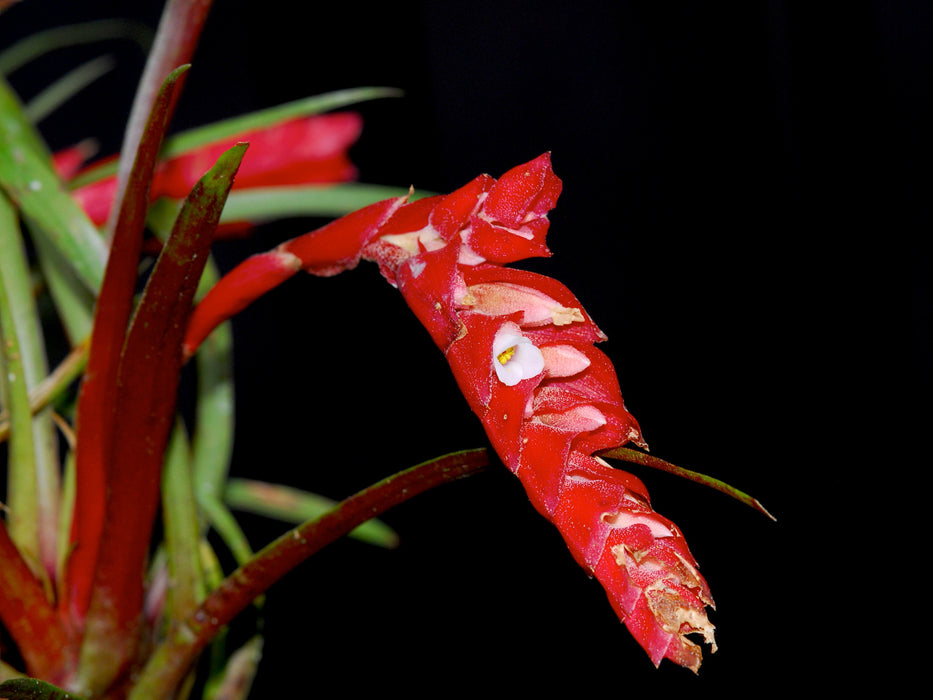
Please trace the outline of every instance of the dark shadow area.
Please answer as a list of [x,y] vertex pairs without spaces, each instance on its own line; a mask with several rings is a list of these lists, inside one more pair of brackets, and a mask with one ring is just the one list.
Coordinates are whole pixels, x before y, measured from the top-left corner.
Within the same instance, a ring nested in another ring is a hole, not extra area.
[[[911,490],[914,437],[929,429],[931,346],[930,204],[933,11],[927,3],[857,3],[837,12],[788,2],[731,3],[728,7],[626,2],[497,2],[299,5],[226,0],[214,9],[176,116],[178,129],[333,89],[370,85],[401,87],[405,97],[359,105],[366,127],[352,154],[363,181],[447,192],[485,171],[495,176],[548,150],[564,186],[547,238],[554,257],[524,264],[567,283],[610,339],[603,347],[618,369],[623,394],[656,456],[717,477],[757,497],[777,516],[777,523],[696,484],[633,468],[650,490],[655,508],[680,525],[713,590],[720,651],[706,658],[699,677],[666,663],[657,671],[616,619],[600,588],[576,566],[556,531],[535,513],[517,480],[498,462],[484,474],[420,497],[386,516],[403,543],[388,553],[348,540],[324,551],[271,591],[265,609],[266,648],[254,697],[338,686],[346,694],[401,690],[416,696],[502,687],[519,692],[572,688],[596,695],[644,692],[730,697],[770,688],[786,693],[803,681],[826,689],[840,676],[883,668],[870,644],[853,640],[885,596],[870,563],[888,490]],[[235,322],[238,402],[234,474],[285,482],[339,499],[390,473],[446,452],[489,444],[429,337],[372,264],[329,279],[298,276],[245,311]],[[115,150],[144,56],[134,47],[115,42],[118,67],[41,126],[54,149],[91,135]],[[0,17],[0,44],[7,45],[27,28],[128,13],[153,25],[159,3],[26,2]],[[224,267],[322,223],[290,220],[263,229],[247,240],[218,244],[216,254]],[[10,78],[26,94],[62,68],[50,60]],[[266,520],[247,519],[259,547],[284,529]]]

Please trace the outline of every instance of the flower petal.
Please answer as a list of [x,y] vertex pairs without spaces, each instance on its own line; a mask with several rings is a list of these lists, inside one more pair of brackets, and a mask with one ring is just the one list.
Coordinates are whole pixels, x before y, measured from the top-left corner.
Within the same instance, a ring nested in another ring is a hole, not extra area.
[[513,323],[509,322],[503,325],[495,337],[492,346],[492,363],[499,380],[508,386],[513,386],[526,379],[540,375],[544,368],[544,359],[540,350],[527,338],[520,333],[520,329]]

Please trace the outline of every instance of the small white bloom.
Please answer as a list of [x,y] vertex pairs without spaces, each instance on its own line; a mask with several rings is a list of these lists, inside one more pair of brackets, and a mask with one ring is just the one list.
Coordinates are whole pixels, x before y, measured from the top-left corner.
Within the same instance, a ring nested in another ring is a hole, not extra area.
[[506,323],[499,329],[494,338],[492,352],[492,362],[499,380],[508,386],[513,386],[525,379],[533,377],[541,373],[544,368],[544,359],[542,353],[529,339],[522,335],[518,326],[513,323]]

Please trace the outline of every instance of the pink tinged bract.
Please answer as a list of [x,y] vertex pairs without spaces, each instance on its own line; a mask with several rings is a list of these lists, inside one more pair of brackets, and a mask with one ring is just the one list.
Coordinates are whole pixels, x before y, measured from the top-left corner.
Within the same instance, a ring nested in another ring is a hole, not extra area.
[[234,187],[238,189],[347,181],[356,179],[357,171],[347,156],[348,148],[359,139],[362,129],[362,118],[354,112],[340,112],[287,120],[271,127],[241,133],[234,139],[222,141],[199,148],[164,162],[157,171],[155,184],[158,194],[179,198],[186,196],[193,185],[213,163],[220,154],[237,142],[250,142],[250,149],[244,159]]
[[[236,143],[246,141],[251,144],[235,183],[234,189],[345,182],[355,179],[358,173],[346,153],[359,137],[362,129],[362,118],[354,112],[339,112],[293,119],[265,128],[244,132],[232,138],[205,145],[163,161],[157,166],[151,188],[151,200],[161,197],[184,198],[221,155]],[[76,188],[71,194],[92,221],[99,226],[106,222],[116,194],[116,175]],[[67,149],[56,158],[61,176],[69,177],[75,174],[75,149]]]

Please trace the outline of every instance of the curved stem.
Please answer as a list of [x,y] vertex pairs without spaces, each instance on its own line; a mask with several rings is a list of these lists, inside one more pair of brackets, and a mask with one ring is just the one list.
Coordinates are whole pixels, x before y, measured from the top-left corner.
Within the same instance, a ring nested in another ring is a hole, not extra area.
[[600,456],[617,459],[661,470],[696,482],[715,489],[728,495],[760,512],[776,522],[775,517],[767,511],[758,500],[743,492],[715,478],[696,472],[682,468],[658,458],[630,448],[618,447],[600,452]]
[[0,619],[16,642],[30,674],[58,682],[67,676],[74,662],[68,633],[46,596],[42,585],[33,574],[10,537],[5,526],[0,522]]
[[489,463],[484,449],[454,453],[395,474],[346,499],[330,512],[287,532],[226,578],[191,616],[173,627],[167,637],[150,658],[128,700],[167,700],[199,654],[218,632],[255,599],[297,565],[330,543],[345,535],[360,524],[429,489],[474,473],[484,468]]

